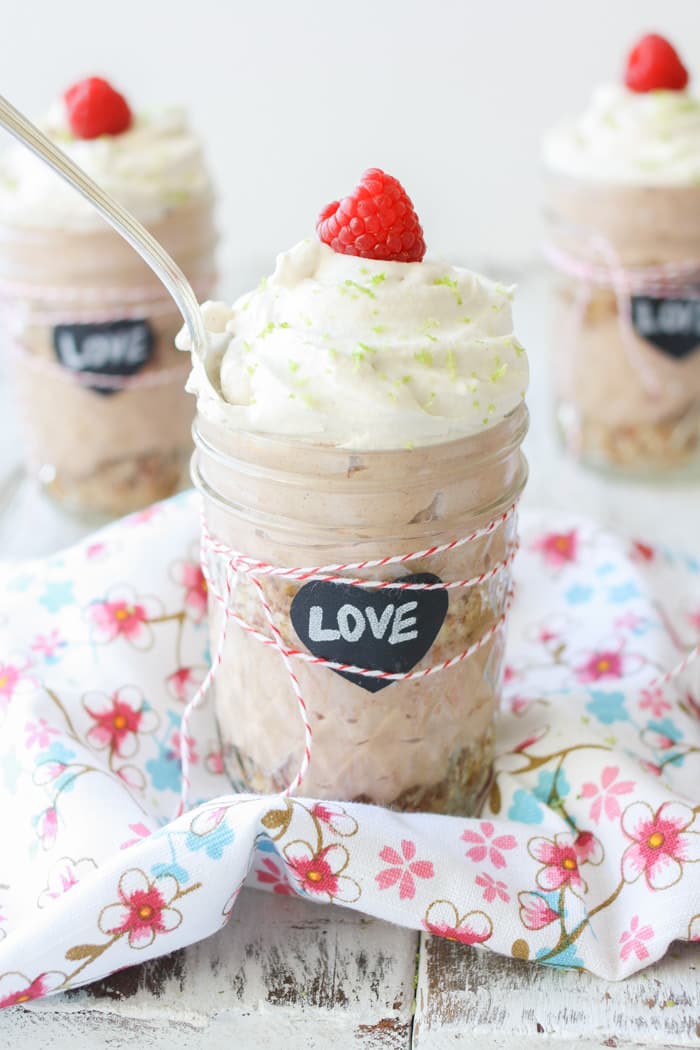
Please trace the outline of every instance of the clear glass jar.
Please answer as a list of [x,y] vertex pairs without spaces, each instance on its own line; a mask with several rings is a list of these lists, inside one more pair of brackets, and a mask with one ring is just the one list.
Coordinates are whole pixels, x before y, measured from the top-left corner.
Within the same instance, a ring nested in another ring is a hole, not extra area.
[[[356,452],[234,432],[198,416],[195,425],[194,482],[202,493],[207,533],[230,549],[281,568],[350,563],[412,553],[464,537],[498,517],[519,498],[528,472],[520,447],[527,428],[527,411],[522,405],[505,420],[477,436],[412,450]],[[493,752],[493,721],[499,702],[504,646],[504,630],[497,630],[475,654],[430,677],[396,680],[374,692],[366,679],[348,678],[328,667],[291,658],[313,729],[312,762],[298,792],[312,797],[365,801],[402,809],[468,814],[476,810],[489,783]],[[417,634],[416,647],[390,668],[418,670],[443,663],[473,645],[503,616],[510,587],[509,566],[477,586],[437,592],[444,605],[436,633],[424,632],[436,606],[398,607],[417,598],[420,592],[375,591],[361,586],[335,601],[330,583],[312,597],[298,597],[309,584],[271,576],[260,576],[264,597],[286,646],[305,651],[325,637],[333,640],[310,651],[353,666],[388,669],[388,642]],[[229,618],[222,660],[215,677],[215,705],[229,772],[238,789],[277,793],[293,781],[303,758],[304,735],[295,696],[281,655]],[[351,578],[392,580],[427,573],[444,583],[478,577],[509,557],[516,539],[516,520],[514,515],[490,534],[439,555],[341,575]],[[270,638],[271,630],[251,576],[238,573],[232,593],[232,611],[250,627]],[[211,651],[216,652],[224,614],[222,602],[210,593]],[[222,592],[223,558],[208,554],[206,567]],[[335,656],[337,636],[351,645],[361,643]],[[321,610],[312,632],[313,603]]]
[[609,185],[551,175],[546,189],[547,251],[552,267],[553,315],[552,345],[557,421],[565,447],[582,462],[609,472],[645,477],[666,476],[671,472],[695,472],[700,465],[700,192],[700,187]]
[[[110,228],[65,230],[0,226],[0,295],[6,351],[11,360],[24,434],[27,469],[53,497],[75,511],[120,515],[172,494],[184,480],[191,447],[192,400],[183,390],[190,363],[174,349],[174,339],[183,322],[173,302],[142,259]],[[215,281],[213,200],[176,206],[150,230],[182,267],[202,298],[211,295]]]

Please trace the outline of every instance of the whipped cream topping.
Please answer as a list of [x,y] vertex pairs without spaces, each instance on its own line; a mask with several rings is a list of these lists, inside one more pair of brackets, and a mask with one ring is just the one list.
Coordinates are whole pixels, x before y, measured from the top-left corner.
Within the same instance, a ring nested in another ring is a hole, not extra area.
[[[131,128],[122,134],[87,140],[77,139],[69,128],[64,103],[60,99],[51,109],[40,128],[103,188],[143,222],[155,222],[172,209],[212,192],[200,144],[188,126],[184,111],[172,108],[150,114],[135,115]],[[82,197],[21,145],[14,145],[0,157],[0,221],[14,226],[80,229],[104,226],[104,221]]]
[[581,179],[640,185],[687,185],[700,181],[700,102],[684,91],[662,91],[635,93],[620,85],[610,84],[597,88],[587,110],[575,120],[565,122],[551,130],[544,140],[544,163],[552,171]]
[[[200,412],[227,426],[309,442],[359,449],[389,449],[431,444],[478,432],[501,421],[523,399],[528,381],[527,356],[513,333],[511,309],[512,290],[462,269],[436,261],[409,263],[377,261],[339,254],[316,239],[309,239],[280,255],[273,275],[230,307],[222,303],[206,303],[202,309],[210,338],[206,358],[195,357],[188,389],[197,394]],[[179,349],[190,349],[189,337],[183,330],[177,340]]]

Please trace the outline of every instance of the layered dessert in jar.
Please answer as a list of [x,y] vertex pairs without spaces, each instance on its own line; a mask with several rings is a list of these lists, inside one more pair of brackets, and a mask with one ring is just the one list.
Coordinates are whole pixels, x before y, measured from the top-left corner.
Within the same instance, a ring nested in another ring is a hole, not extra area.
[[629,54],[623,83],[600,86],[584,114],[553,129],[545,139],[547,252],[553,271],[554,293],[553,345],[558,421],[566,446],[586,464],[646,476],[697,467],[700,459],[700,103],[688,90],[688,73],[670,42],[654,34],[642,38]]
[[[510,566],[516,546],[515,505],[527,476],[521,445],[526,429],[527,358],[512,329],[511,289],[444,262],[424,260],[423,235],[412,204],[396,179],[370,168],[352,195],[324,209],[317,234],[280,255],[273,274],[231,306],[209,302],[202,307],[210,341],[206,354],[195,353],[189,389],[198,396],[193,477],[204,498],[203,564],[210,584],[211,654],[222,656],[215,675],[215,704],[230,775],[238,789],[278,793],[292,783],[305,758],[304,718],[312,731],[310,763],[297,792],[311,797],[364,801],[406,809],[464,813],[475,811],[489,781],[503,658],[504,622],[511,586]],[[191,348],[184,333],[177,345]]]
[[[184,477],[191,448],[192,404],[182,389],[186,373],[172,343],[182,321],[175,306],[151,270],[82,197],[19,144],[0,157],[0,300],[6,353],[16,380],[29,471],[59,500],[76,509],[117,515],[173,493]],[[148,227],[204,297],[213,292],[215,239],[212,187],[199,143],[180,109],[135,114],[121,94],[99,77],[76,83],[53,105],[41,129],[89,175]]]

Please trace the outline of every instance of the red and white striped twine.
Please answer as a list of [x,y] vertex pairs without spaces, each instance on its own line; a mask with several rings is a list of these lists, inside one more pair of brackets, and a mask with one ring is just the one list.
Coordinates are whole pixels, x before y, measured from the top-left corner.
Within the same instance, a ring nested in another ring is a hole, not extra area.
[[[243,555],[212,537],[202,519],[201,559],[203,572],[210,594],[223,607],[222,625],[210,670],[183,712],[180,733],[180,754],[182,770],[182,790],[177,815],[184,813],[190,785],[189,760],[186,738],[190,716],[208,692],[222,659],[228,624],[231,620],[262,644],[276,648],[284,663],[297,703],[304,729],[304,753],[297,775],[282,793],[285,797],[297,790],[307,773],[311,760],[312,732],[306,703],[291,661],[296,659],[333,670],[390,681],[423,679],[454,667],[473,655],[489,642],[504,625],[513,599],[512,587],[508,589],[502,613],[481,637],[461,652],[437,664],[418,670],[396,673],[336,662],[287,645],[275,622],[272,611],[265,597],[260,577],[274,577],[306,583],[312,581],[335,582],[378,590],[391,588],[401,591],[471,588],[491,580],[509,570],[518,550],[517,538],[511,545],[506,556],[490,569],[474,577],[443,583],[405,583],[400,580],[370,580],[341,574],[417,561],[449,552],[488,536],[507,523],[516,514],[517,502],[492,521],[464,537],[416,552],[359,562],[300,568],[280,567]],[[251,576],[272,636],[255,629],[231,608],[234,582],[239,573]],[[221,559],[225,566],[222,589],[216,587],[215,559]]]

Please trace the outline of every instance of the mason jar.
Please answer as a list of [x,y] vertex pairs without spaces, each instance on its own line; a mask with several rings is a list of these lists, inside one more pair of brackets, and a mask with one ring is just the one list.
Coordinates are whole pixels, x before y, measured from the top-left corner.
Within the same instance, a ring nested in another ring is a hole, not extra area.
[[552,346],[557,424],[565,447],[583,463],[609,472],[645,478],[694,471],[700,466],[700,187],[615,185],[551,174],[546,183],[547,254],[551,270],[552,300]]
[[[388,451],[361,451],[299,443],[238,431],[199,416],[195,423],[194,480],[204,499],[203,567],[210,584],[209,605],[212,655],[221,657],[214,678],[216,712],[228,770],[237,789],[276,794],[293,782],[304,758],[305,734],[292,673],[312,732],[311,760],[297,793],[317,798],[364,801],[401,809],[463,814],[475,812],[488,786],[492,768],[494,716],[499,706],[504,648],[504,625],[511,589],[511,562],[516,546],[516,515],[512,510],[525,484],[527,469],[521,446],[527,427],[527,411],[522,404],[500,423],[476,435],[436,445]],[[305,567],[325,567],[321,573],[280,573]],[[343,669],[348,667],[376,673],[372,677]],[[387,581],[403,587],[377,587]]]
[[[15,382],[27,470],[57,500],[76,511],[120,515],[170,495],[183,482],[191,449],[192,405],[183,388],[189,365],[172,345],[182,322],[174,303],[142,259],[111,228],[69,229],[0,226],[0,302],[7,354]],[[214,285],[215,236],[212,197],[174,207],[158,222],[150,225],[151,232],[181,266],[203,299],[211,295]]]

